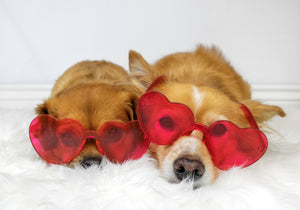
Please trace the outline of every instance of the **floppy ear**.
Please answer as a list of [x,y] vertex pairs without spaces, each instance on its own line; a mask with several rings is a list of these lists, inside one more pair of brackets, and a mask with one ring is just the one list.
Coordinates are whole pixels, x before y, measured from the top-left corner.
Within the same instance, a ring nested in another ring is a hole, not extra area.
[[152,66],[138,53],[132,50],[130,50],[129,53],[129,63],[130,75],[133,81],[144,88],[145,91],[150,85],[155,78],[159,76],[160,75],[156,75],[156,72],[153,66]]
[[138,98],[138,96],[134,96],[129,100],[131,101],[127,101],[125,105],[126,105],[126,109],[129,121],[130,120],[137,120],[136,110]]
[[51,115],[55,117],[54,110],[52,106],[50,104],[52,103],[49,103],[50,98],[49,100],[45,100],[44,103],[38,105],[35,109],[36,114],[40,115],[43,114],[47,114]]
[[266,105],[254,100],[245,100],[247,101],[243,101],[242,103],[247,106],[250,110],[255,119],[258,123],[263,123],[261,122],[267,121],[277,115],[278,115],[282,117],[286,116],[286,114],[279,106],[271,105]]
[[43,114],[49,114],[47,104],[46,102],[43,103],[38,105],[35,109],[36,114],[40,115]]
[[144,92],[144,90],[142,91],[134,85],[130,84],[119,84],[116,86],[120,89],[118,90],[123,93],[124,100],[122,100],[123,102],[122,107],[124,107],[127,114],[129,120],[137,120],[136,113],[137,102],[139,98]]

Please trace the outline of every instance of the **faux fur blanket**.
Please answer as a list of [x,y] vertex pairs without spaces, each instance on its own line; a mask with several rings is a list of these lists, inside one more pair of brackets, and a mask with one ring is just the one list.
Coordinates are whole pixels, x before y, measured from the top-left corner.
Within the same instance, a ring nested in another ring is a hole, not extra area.
[[104,160],[102,168],[93,167],[86,169],[79,167],[72,169],[64,166],[48,165],[35,153],[28,136],[28,126],[34,115],[31,109],[15,110],[0,108],[0,209],[130,209],[194,209],[217,210],[226,209],[230,210],[269,209],[292,210],[300,210],[300,110],[286,110],[288,114],[286,118],[275,118],[268,124],[278,133],[271,133],[267,135],[269,140],[269,147],[266,153],[258,162],[247,168],[243,169],[236,168],[223,173],[214,184],[194,190],[191,185],[187,183],[175,184],[169,183],[162,178],[155,166],[155,161],[146,155],[138,161],[129,161],[121,165],[116,165]]

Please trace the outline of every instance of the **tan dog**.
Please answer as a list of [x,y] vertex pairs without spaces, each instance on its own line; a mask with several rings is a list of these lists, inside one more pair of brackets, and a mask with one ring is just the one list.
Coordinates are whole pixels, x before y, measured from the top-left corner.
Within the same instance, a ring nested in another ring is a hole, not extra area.
[[[60,76],[53,88],[50,98],[36,108],[37,114],[48,114],[53,116],[58,119],[69,118],[75,119],[83,125],[85,130],[98,130],[106,121],[116,121],[124,123],[136,119],[135,114],[135,109],[138,96],[137,90],[131,82],[127,72],[121,67],[112,63],[104,61],[84,61],[74,65]],[[70,164],[79,163],[86,168],[93,164],[100,164],[102,156],[96,148],[94,139],[88,139],[82,151]]]
[[[167,79],[155,86],[153,90],[162,93],[172,102],[182,103],[188,106],[194,114],[195,121],[204,124],[208,126],[213,123],[219,120],[227,120],[232,122],[241,128],[250,127],[245,115],[237,102],[245,104],[251,111],[259,125],[262,126],[264,122],[276,115],[285,116],[284,112],[280,107],[276,106],[265,105],[251,99],[251,94],[249,85],[242,79],[224,58],[220,51],[214,47],[210,48],[200,46],[193,52],[171,54],[162,58],[153,65],[148,64],[141,55],[133,51],[129,52],[130,68],[132,76],[137,83],[146,89],[159,75],[166,75]],[[182,137],[169,146],[150,145],[150,151],[157,160],[158,166],[165,178],[171,182],[179,182],[185,178],[190,177],[194,182],[194,186],[197,187],[212,183],[217,177],[219,172],[213,164],[209,153],[206,147],[202,142],[202,133],[198,131],[194,131],[191,135]]]

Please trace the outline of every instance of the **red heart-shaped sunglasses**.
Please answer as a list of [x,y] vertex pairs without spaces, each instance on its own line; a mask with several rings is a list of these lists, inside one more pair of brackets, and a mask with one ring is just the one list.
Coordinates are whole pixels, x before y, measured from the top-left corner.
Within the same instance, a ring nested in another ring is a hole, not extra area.
[[157,92],[149,91],[140,97],[137,108],[137,114],[140,125],[145,135],[145,138],[156,144],[163,145],[172,145],[180,136],[190,135],[193,130],[200,130],[203,134],[203,141],[209,152],[216,167],[222,170],[227,170],[232,167],[235,166],[247,167],[257,161],[266,151],[268,144],[267,138],[259,129],[255,120],[250,111],[245,105],[241,104],[241,108],[249,122],[251,128],[240,128],[231,122],[227,121],[217,121],[208,127],[200,123],[194,122],[194,117],[193,113],[188,107],[183,104],[170,102],[165,96]]
[[121,163],[129,159],[139,159],[147,151],[150,142],[144,139],[142,132],[137,121],[132,121],[125,124],[113,121],[104,123],[98,131],[86,130],[85,131],[81,123],[73,119],[67,118],[59,120],[49,115],[39,115],[31,122],[29,130],[30,138],[33,146],[38,154],[45,160],[50,163],[59,164],[63,164],[68,162],[75,158],[80,152],[82,150],[87,138],[92,138],[96,140],[96,146],[99,152],[107,157],[110,161]]

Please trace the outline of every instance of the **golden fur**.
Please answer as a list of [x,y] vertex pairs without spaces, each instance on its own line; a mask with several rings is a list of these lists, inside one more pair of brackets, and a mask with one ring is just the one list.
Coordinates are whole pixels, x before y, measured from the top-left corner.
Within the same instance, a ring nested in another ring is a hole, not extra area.
[[[195,120],[208,126],[214,122],[220,120],[229,120],[242,128],[249,127],[248,121],[237,102],[245,104],[251,111],[259,125],[276,115],[285,116],[284,110],[277,106],[265,105],[251,99],[250,87],[233,68],[216,47],[208,48],[200,45],[194,52],[177,53],[166,56],[156,62],[154,65],[150,65],[140,54],[134,51],[130,51],[129,56],[131,76],[140,87],[146,89],[159,75],[166,75],[167,79],[156,85],[153,90],[163,93],[171,102],[178,102],[186,105],[194,112]],[[199,160],[204,164],[205,172],[201,179],[195,183],[195,187],[212,183],[218,175],[218,170],[214,167],[209,154],[205,146],[202,142],[202,134],[198,131],[194,131],[190,137],[182,137],[173,144],[169,146],[150,145],[150,151],[153,156],[158,162],[158,168],[162,171],[162,175],[172,182],[179,182],[173,172],[173,164],[178,158],[183,157],[192,160]]]
[[[50,98],[36,108],[37,114],[50,114],[58,119],[71,118],[80,122],[86,130],[98,130],[106,121],[118,121],[124,123],[135,119],[135,108],[138,97],[137,90],[131,82],[127,72],[121,67],[108,61],[83,61],[69,68],[56,82],[52,90]],[[88,166],[94,162],[99,162],[101,159],[101,155],[96,148],[95,143],[93,139],[88,139],[82,151],[70,164],[81,163]]]

